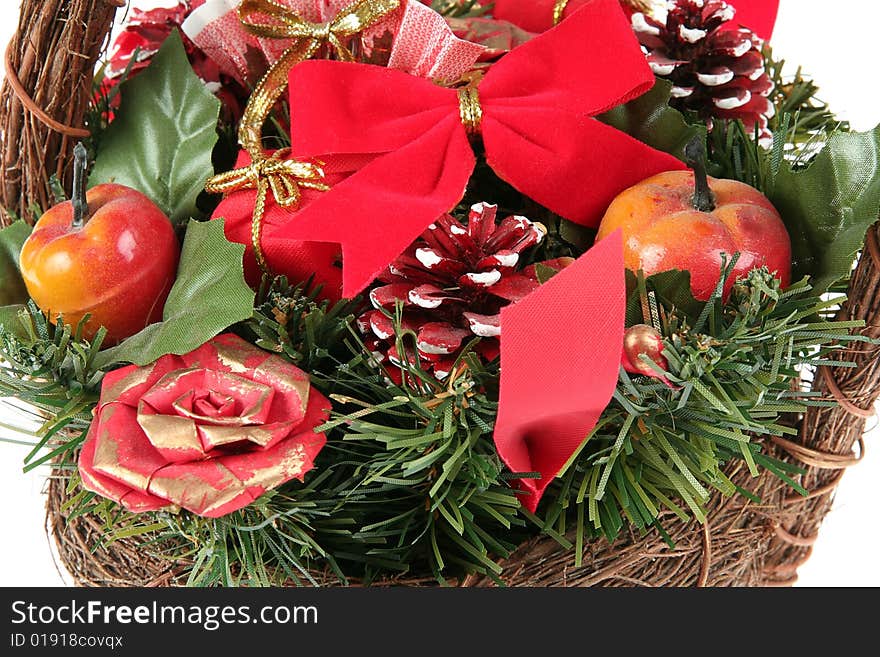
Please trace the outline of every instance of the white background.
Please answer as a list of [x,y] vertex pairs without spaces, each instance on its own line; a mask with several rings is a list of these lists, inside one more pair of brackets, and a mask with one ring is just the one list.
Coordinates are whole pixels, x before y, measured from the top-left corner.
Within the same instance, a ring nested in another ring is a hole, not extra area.
[[[790,62],[799,64],[820,83],[825,100],[858,130],[868,130],[880,122],[880,94],[876,69],[880,4],[874,0],[782,0],[779,20],[773,42],[776,52]],[[880,536],[877,508],[880,504],[880,436],[876,420],[869,420],[869,427],[873,427],[866,441],[868,448],[865,460],[846,474],[839,490],[834,508],[824,524],[812,558],[800,571],[800,586],[880,586],[880,561],[875,550]],[[45,513],[42,474],[21,475],[21,461],[27,450],[15,445],[0,443],[0,491],[2,527],[0,534],[0,586],[56,586],[66,582],[56,569],[43,527]],[[0,44],[4,47],[17,25],[17,2],[4,0],[0,9]],[[173,0],[134,0],[138,7],[174,6]],[[2,437],[15,437],[1,426],[14,420],[3,411],[0,421]]]

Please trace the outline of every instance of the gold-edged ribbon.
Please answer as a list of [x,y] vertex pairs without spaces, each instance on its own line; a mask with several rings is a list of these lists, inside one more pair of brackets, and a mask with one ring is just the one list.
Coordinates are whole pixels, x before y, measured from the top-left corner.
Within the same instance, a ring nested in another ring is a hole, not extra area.
[[287,87],[289,73],[295,65],[314,56],[323,46],[330,45],[342,61],[351,61],[355,58],[345,44],[347,40],[379,22],[400,6],[400,0],[356,0],[327,23],[314,23],[304,19],[292,9],[274,0],[244,0],[238,8],[239,20],[249,32],[261,38],[293,40],[292,44],[257,84],[244,111],[238,134],[239,144],[250,154],[252,165],[216,176],[207,181],[206,190],[213,193],[228,193],[242,189],[257,189],[257,194],[252,225],[253,244],[257,260],[263,272],[270,273],[262,249],[260,240],[268,191],[272,191],[280,206],[290,209],[297,207],[301,197],[301,187],[327,191],[320,166],[275,155],[265,156],[262,144],[262,128],[272,109]]

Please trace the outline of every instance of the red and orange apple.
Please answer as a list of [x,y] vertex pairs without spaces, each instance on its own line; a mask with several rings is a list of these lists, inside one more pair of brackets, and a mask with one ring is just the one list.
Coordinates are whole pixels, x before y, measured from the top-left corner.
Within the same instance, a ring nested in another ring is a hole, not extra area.
[[74,202],[68,201],[53,207],[40,218],[22,249],[20,259],[21,271],[29,294],[40,309],[47,313],[52,321],[62,314],[64,322],[75,327],[87,313],[91,316],[85,328],[85,337],[91,340],[101,325],[107,328],[107,344],[114,344],[161,320],[164,305],[175,279],[179,256],[179,245],[168,217],[148,198],[136,190],[118,184],[101,184],[89,190],[85,197],[85,214],[80,221],[75,221]]
[[765,266],[779,278],[784,287],[791,282],[791,245],[788,233],[778,212],[767,198],[757,190],[739,181],[708,178],[697,164],[697,172],[673,171],[654,176],[621,193],[612,203],[601,222],[597,239],[601,239],[618,229],[623,231],[625,267],[633,271],[641,270],[647,275],[675,269],[691,272],[691,289],[696,299],[707,301],[717,286],[721,270],[722,254],[740,253],[739,259],[725,287],[725,294],[737,279],[755,268]]

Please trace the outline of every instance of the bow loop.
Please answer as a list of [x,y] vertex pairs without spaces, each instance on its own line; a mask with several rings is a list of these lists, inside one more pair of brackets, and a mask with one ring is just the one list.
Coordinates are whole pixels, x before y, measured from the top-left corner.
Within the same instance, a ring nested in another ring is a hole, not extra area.
[[330,22],[331,32],[342,37],[349,37],[361,32],[389,14],[400,6],[400,0],[361,0],[344,9]]
[[400,6],[400,0],[359,0],[344,9],[330,21],[322,23],[309,21],[301,16],[297,11],[274,0],[244,0],[238,10],[240,22],[249,32],[261,38],[280,39],[315,39],[321,41],[332,39],[337,40],[352,37],[378,22]]
[[325,25],[308,21],[304,19],[292,9],[273,0],[244,0],[239,7],[238,12],[240,21],[247,31],[260,38],[279,39],[290,39],[317,38]]

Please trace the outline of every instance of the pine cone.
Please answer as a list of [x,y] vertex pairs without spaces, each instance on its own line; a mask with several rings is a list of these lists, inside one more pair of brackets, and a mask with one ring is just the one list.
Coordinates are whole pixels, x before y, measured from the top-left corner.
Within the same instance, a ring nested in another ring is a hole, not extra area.
[[393,312],[398,301],[403,304],[402,327],[417,333],[416,350],[421,366],[441,380],[447,376],[461,350],[475,337],[482,338],[476,351],[487,360],[493,359],[499,352],[500,314],[501,308],[522,298],[540,285],[535,266],[518,269],[521,253],[543,241],[547,228],[520,216],[511,216],[496,224],[497,206],[479,203],[472,207],[466,227],[450,214],[440,217],[388,270],[380,279],[386,284],[371,290],[370,297],[374,309],[360,317],[359,324],[367,345],[382,361],[397,364],[400,360],[395,344],[393,320],[379,309]]
[[769,137],[768,118],[773,115],[774,107],[768,98],[774,86],[765,70],[761,39],[748,29],[724,30],[719,29],[734,19],[735,9],[722,0],[670,0],[665,22],[641,12],[632,15],[632,25],[646,53],[649,64],[656,75],[673,81],[673,107],[696,112],[710,123],[713,118],[741,119],[749,130],[758,124],[762,138]]

